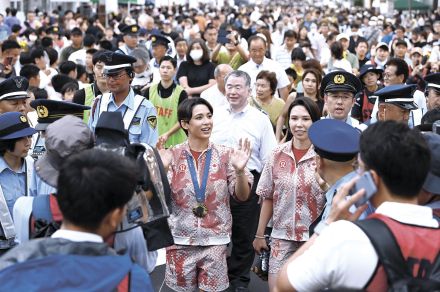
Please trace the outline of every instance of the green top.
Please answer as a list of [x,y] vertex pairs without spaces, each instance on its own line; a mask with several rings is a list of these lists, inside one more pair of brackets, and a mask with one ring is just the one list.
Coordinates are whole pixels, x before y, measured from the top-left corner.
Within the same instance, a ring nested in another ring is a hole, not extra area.
[[[181,93],[184,89],[179,85],[177,85],[170,96],[166,98],[162,98],[159,94],[158,89],[158,83],[153,85],[149,89],[149,98],[150,102],[154,105],[157,111],[157,125],[159,136],[164,134],[168,131],[178,122],[177,115],[177,111],[179,99]],[[187,138],[185,132],[181,129],[180,129],[172,135],[171,135],[165,144],[165,148],[169,148],[175,145],[183,143]]]

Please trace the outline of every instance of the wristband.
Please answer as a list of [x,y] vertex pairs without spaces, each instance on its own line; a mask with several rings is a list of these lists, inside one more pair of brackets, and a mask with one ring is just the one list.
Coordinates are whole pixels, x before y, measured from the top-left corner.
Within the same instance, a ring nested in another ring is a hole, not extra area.
[[236,169],[235,173],[236,177],[240,177],[244,175],[245,171],[243,170],[237,171]]
[[265,239],[265,236],[263,236],[255,235],[255,238],[260,239]]

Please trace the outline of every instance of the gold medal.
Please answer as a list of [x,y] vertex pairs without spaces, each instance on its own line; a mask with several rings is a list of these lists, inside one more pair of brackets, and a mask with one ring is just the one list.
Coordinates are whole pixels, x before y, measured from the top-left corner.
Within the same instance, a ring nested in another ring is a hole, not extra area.
[[195,207],[193,208],[193,212],[196,217],[201,218],[205,217],[207,215],[208,211],[208,210],[205,204],[200,203]]

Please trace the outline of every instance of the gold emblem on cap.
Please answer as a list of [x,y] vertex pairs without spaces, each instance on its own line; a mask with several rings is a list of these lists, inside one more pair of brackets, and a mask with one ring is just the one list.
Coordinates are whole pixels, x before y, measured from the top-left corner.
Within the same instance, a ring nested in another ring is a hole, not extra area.
[[24,123],[28,122],[27,121],[27,118],[26,117],[22,115],[21,117],[20,115],[20,121]]
[[47,107],[43,106],[39,105],[41,106],[37,106],[37,114],[39,118],[44,118],[48,117],[49,113]]
[[53,30],[54,32],[58,32],[58,27],[54,27]]
[[136,26],[133,26],[131,30],[133,32],[137,32],[138,30]]
[[156,37],[152,36],[154,37],[151,37],[151,41],[154,42],[156,41]]
[[337,84],[344,84],[345,82],[345,77],[343,75],[339,74],[337,75],[335,75],[334,79],[334,83]]

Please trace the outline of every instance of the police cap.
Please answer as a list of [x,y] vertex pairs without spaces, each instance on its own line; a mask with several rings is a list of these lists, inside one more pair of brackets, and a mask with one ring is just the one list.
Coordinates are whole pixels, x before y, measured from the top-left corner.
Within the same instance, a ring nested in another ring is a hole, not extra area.
[[59,34],[60,32],[60,30],[58,26],[51,26],[47,28],[46,31],[47,34]]
[[426,83],[426,88],[434,88],[438,91],[440,91],[440,73],[432,73],[434,74],[430,74],[425,77],[424,80]]
[[347,92],[351,92],[354,94],[362,90],[362,84],[360,80],[356,76],[351,73],[344,71],[334,71],[325,75],[322,81],[320,91],[322,97],[325,93],[332,92],[340,92],[338,91]]
[[35,109],[37,113],[38,119],[38,123],[34,129],[41,131],[46,130],[47,126],[52,123],[58,120],[67,115],[72,115],[83,119],[83,114],[84,110],[89,110],[91,107],[82,105],[69,102],[53,100],[49,100],[39,99],[31,102],[31,107]]
[[134,57],[127,55],[115,52],[114,52],[107,54],[105,60],[106,58],[104,69],[104,74],[113,74],[118,72],[122,69],[127,68],[132,68],[132,64],[136,62],[137,61]]
[[316,153],[323,158],[334,161],[343,162],[349,161],[353,159],[359,151],[359,146],[360,132],[353,127],[344,122],[333,119],[322,119],[312,124],[308,131],[308,135],[315,148]]
[[168,47],[169,42],[170,43],[169,39],[162,35],[157,33],[158,34],[153,34],[150,36],[151,44],[153,47],[157,45],[162,45],[166,47]]
[[12,77],[7,79],[0,83],[0,101],[3,100],[24,99],[29,97],[27,93],[27,90],[29,86],[29,84],[28,80],[24,77],[20,76],[15,76],[17,77]]
[[125,25],[120,28],[121,33],[123,33],[125,35],[138,35],[140,30],[140,27],[138,25],[134,24],[135,25]]
[[393,85],[389,85],[379,90],[374,93],[378,98],[380,103],[386,103],[393,104],[401,108],[408,110],[414,110],[418,108],[417,104],[414,101],[413,95],[416,89],[416,85],[397,84]]
[[28,120],[26,116],[18,112],[7,112],[0,115],[0,141],[7,140],[16,139],[24,137],[30,136],[36,133],[36,130],[30,126]]

